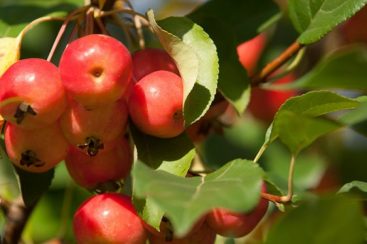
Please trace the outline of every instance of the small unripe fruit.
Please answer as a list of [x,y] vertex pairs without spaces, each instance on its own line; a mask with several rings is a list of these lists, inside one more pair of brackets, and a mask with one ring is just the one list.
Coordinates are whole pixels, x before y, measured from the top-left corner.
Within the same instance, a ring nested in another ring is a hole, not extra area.
[[85,107],[89,109],[115,102],[120,99],[131,81],[132,67],[132,63],[130,54],[127,48],[120,42],[116,39],[109,36],[98,34],[94,34],[85,36],[74,41],[69,44],[64,51],[60,60],[59,68],[63,83],[67,91],[71,96]]
[[103,107],[87,110],[78,103],[74,101],[70,101],[70,105],[61,117],[60,121],[61,127],[66,138],[70,144],[84,150],[91,156],[97,154],[99,150],[107,148],[107,143],[114,140],[125,131],[127,123],[128,111],[124,100],[120,100],[118,101]]
[[117,244],[145,244],[147,239],[147,235],[142,223],[133,206],[129,197],[114,193],[104,193],[90,198],[81,205],[74,215],[73,226],[75,237],[78,244],[106,244],[110,243]]
[[[217,234],[228,237],[241,237],[246,235],[252,231],[257,225],[264,216],[268,208],[268,201],[264,199],[260,199],[259,203],[254,209],[249,212],[245,213],[237,213],[229,211],[225,209],[218,208],[211,211],[207,216],[207,222],[210,228],[212,228]],[[265,185],[263,185],[263,191],[265,191]]]
[[91,157],[80,151],[78,148],[70,147],[68,154],[66,157],[65,162],[69,173],[76,183],[83,187],[91,190],[97,188],[101,184],[112,181],[116,181],[124,178],[129,175],[132,165],[132,151],[126,139],[122,138],[115,141],[115,147],[107,151],[102,151],[95,156]]
[[136,82],[145,76],[155,71],[162,70],[170,71],[179,75],[179,72],[176,65],[174,61],[168,54],[168,53],[161,49],[151,48],[147,48],[136,52],[132,55],[133,69],[133,76]]
[[183,83],[181,78],[177,75],[168,71],[157,71],[147,75],[134,85],[128,104],[129,113],[135,125],[142,131],[147,134],[163,138],[176,137],[184,131],[183,108]]
[[12,65],[3,75],[0,79],[0,101],[3,102],[10,99],[19,99],[19,101],[8,104],[0,108],[0,113],[6,120],[23,128],[29,129],[40,128],[54,123],[61,115],[66,107],[66,99],[64,90],[58,70],[56,66],[46,60],[34,58],[20,60]]
[[62,132],[58,124],[54,124],[40,129],[28,130],[23,129],[11,124],[7,124],[5,131],[5,144],[7,153],[13,164],[22,169],[28,171],[38,173],[44,172],[49,170],[64,159],[67,153],[68,148],[68,144],[62,133]]

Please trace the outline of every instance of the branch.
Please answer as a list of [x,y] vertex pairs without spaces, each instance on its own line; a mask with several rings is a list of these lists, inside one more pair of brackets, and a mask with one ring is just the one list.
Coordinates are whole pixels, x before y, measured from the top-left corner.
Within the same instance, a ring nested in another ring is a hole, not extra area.
[[268,64],[257,74],[252,77],[252,81],[251,85],[254,86],[258,86],[261,84],[266,82],[266,79],[278,69],[290,59],[301,50],[304,46],[296,41],[292,44],[282,53],[275,59]]
[[20,238],[24,228],[33,210],[35,205],[34,205],[30,207],[26,207],[23,202],[22,198],[17,198],[16,200],[8,205],[8,211],[6,215],[6,222],[4,230],[4,240],[0,243],[7,244],[19,243]]

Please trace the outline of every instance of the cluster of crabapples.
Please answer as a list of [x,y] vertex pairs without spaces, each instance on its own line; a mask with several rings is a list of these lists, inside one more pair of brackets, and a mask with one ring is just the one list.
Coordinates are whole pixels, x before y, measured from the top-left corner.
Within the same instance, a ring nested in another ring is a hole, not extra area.
[[[62,54],[58,67],[48,61],[36,58],[22,59],[10,66],[0,78],[0,114],[5,120],[5,143],[7,154],[14,165],[23,170],[35,173],[46,172],[64,160],[71,176],[77,184],[88,189],[95,189],[106,183],[123,179],[129,174],[133,160],[133,152],[126,132],[129,117],[136,127],[144,133],[161,138],[175,137],[185,131],[182,111],[183,103],[183,82],[173,59],[164,50],[148,48],[138,51],[131,55],[128,49],[119,41],[109,36],[98,34],[92,34],[80,38],[69,43]],[[162,221],[160,232],[143,222],[134,209],[130,197],[115,193],[104,193],[92,197],[80,206],[74,217],[74,231],[78,243],[146,243],[147,238],[153,243],[213,243],[217,234],[236,237],[245,235],[251,231],[265,214],[268,203],[263,199],[252,212],[239,214],[220,209],[214,209],[199,221],[186,237],[175,239],[169,221]]]

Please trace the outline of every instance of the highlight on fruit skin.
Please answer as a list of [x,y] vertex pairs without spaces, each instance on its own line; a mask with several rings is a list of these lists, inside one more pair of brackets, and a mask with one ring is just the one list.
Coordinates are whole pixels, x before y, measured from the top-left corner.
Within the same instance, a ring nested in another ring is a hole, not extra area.
[[10,66],[0,78],[0,113],[3,118],[10,123],[15,124],[20,127],[27,129],[35,129],[50,125],[56,122],[64,111],[67,105],[65,93],[64,89],[58,69],[54,64],[43,59],[35,58],[29,58],[20,60]]
[[63,53],[60,60],[59,67],[61,78],[67,92],[78,102],[88,109],[94,108],[115,102],[122,98],[131,81],[132,69],[132,62],[129,50],[118,40],[110,36],[99,34],[92,34],[80,38],[68,44]]
[[129,196],[116,193],[104,193],[93,196],[86,200],[77,210],[74,215],[73,222],[73,229],[76,240],[78,244],[105,243],[145,244],[147,240],[147,234],[141,219],[138,215],[132,204]]
[[180,134],[184,131],[183,104],[183,81],[179,76],[172,72],[162,70],[156,71],[145,76],[139,81],[134,86],[128,102],[129,115],[135,125],[143,132],[156,137],[167,138],[178,136]]

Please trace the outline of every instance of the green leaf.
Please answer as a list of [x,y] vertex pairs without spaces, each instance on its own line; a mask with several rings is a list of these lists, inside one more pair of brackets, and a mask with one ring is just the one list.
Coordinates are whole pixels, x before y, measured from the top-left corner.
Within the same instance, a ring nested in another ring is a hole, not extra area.
[[320,89],[325,88],[355,89],[361,89],[365,90],[367,87],[366,81],[367,73],[367,48],[363,46],[353,46],[344,48],[337,51],[326,57],[322,60],[309,72],[290,86],[300,88]]
[[239,62],[236,50],[238,44],[248,40],[257,35],[260,27],[278,12],[278,8],[272,1],[262,0],[249,0],[245,1],[225,0],[211,0],[201,6],[193,12],[188,15],[189,18],[203,27],[213,40],[217,48],[218,52],[220,65],[218,88],[223,95],[235,108],[239,114],[242,114],[248,105],[250,93],[249,79],[245,70]]
[[31,206],[35,205],[42,195],[44,193],[48,190],[51,184],[52,180],[54,176],[54,168],[44,173],[33,173],[22,170],[18,168],[15,168],[19,178],[20,185],[22,197],[24,202],[26,206]]
[[[191,163],[195,155],[195,150],[193,145],[185,133],[177,137],[169,139],[163,139],[147,135],[140,132],[135,127],[131,126],[131,130],[137,150],[138,155],[138,159],[153,168],[165,171],[178,176],[185,176],[191,165]],[[147,223],[156,228],[159,228],[160,223],[164,213],[154,202],[147,198],[146,201],[142,201],[134,200],[136,204],[139,213]]]
[[356,192],[363,193],[364,199],[366,199],[367,197],[367,184],[366,182],[358,181],[353,181],[343,185],[338,192],[339,194],[341,193]]
[[279,136],[283,143],[285,143],[293,153],[297,153],[311,143],[320,136],[336,129],[342,126],[342,123],[333,121],[322,118],[316,118],[322,115],[341,110],[356,108],[360,103],[356,100],[347,98],[331,92],[325,91],[315,91],[291,98],[284,103],[275,116],[271,129],[268,130],[266,138],[269,144]]
[[364,243],[364,239],[365,227],[363,219],[363,214],[361,204],[355,200],[344,197],[335,197],[331,198],[319,199],[313,201],[309,201],[302,204],[298,207],[288,212],[270,229],[266,244],[292,243],[303,244],[310,244],[340,243],[357,244]]
[[334,121],[321,118],[313,118],[308,116],[304,116],[290,111],[282,111],[277,117],[274,123],[274,127],[278,130],[280,140],[289,148],[292,153],[296,155],[303,149],[308,146],[316,139],[323,135],[342,127],[343,125]]
[[301,34],[297,40],[302,44],[311,44],[319,40],[339,24],[356,13],[359,10],[367,3],[367,0],[289,0],[289,15],[292,22],[297,31]]
[[138,161],[132,170],[134,189],[137,196],[143,198],[148,197],[163,210],[174,226],[176,236],[184,236],[191,227],[198,219],[212,208],[221,207],[236,211],[246,212],[252,209],[259,200],[262,182],[262,169],[256,164],[247,160],[234,160],[216,171],[203,177],[196,177],[184,178],[176,176],[160,170],[154,171]]
[[211,0],[204,4],[188,15],[189,18],[200,24],[201,24],[200,19],[209,17],[220,21],[230,30],[236,34],[235,45],[250,39],[258,33],[258,28],[265,22],[266,22],[276,14],[279,10],[277,6],[273,1],[263,0],[248,0],[244,1],[230,0]]
[[184,116],[186,125],[189,125],[197,120],[205,114],[214,98],[216,92],[219,69],[218,58],[215,45],[206,32],[198,25],[186,18],[182,17],[172,17],[162,20],[157,25],[152,9],[147,14],[153,29],[165,50],[172,56],[176,63],[184,82]]
[[25,1],[16,1],[10,5],[0,7],[0,37],[8,36],[12,37],[16,37],[27,24],[36,19],[43,16],[64,16],[70,11],[83,4],[83,0],[70,0],[66,1],[56,0],[43,1],[37,0],[29,0]]
[[351,111],[348,112],[341,117],[340,121],[345,124],[349,126],[354,130],[359,133],[365,136],[367,136],[367,125],[366,127],[367,119],[367,96],[363,96],[356,99],[361,102],[359,106],[355,109]]

